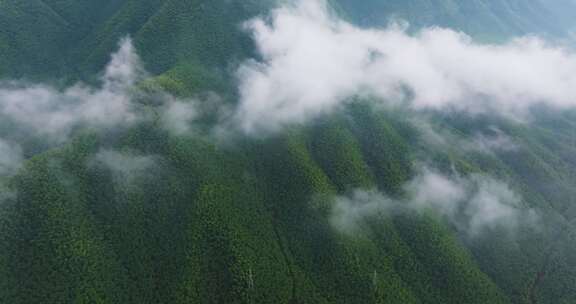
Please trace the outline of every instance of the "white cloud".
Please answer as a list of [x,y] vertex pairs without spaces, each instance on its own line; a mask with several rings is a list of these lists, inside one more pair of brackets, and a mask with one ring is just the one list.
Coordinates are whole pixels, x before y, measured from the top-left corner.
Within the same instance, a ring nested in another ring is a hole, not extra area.
[[451,217],[456,215],[458,211],[458,204],[466,199],[467,195],[467,190],[462,183],[428,169],[424,168],[421,173],[406,185],[405,189],[410,196],[410,206],[416,209],[432,208],[443,214]]
[[9,187],[8,188],[7,180],[17,174],[22,166],[24,160],[22,150],[18,144],[1,139],[0,140],[0,203],[4,202],[9,199],[14,199],[17,195],[15,191]]
[[465,214],[468,218],[467,226],[468,232],[474,235],[478,235],[485,227],[505,226],[515,228],[520,224],[520,221],[526,221],[533,222],[536,218],[534,210],[528,209],[524,210],[520,209],[521,198],[504,183],[496,180],[478,176],[474,176],[472,180],[475,192],[470,199],[468,206],[465,210]]
[[161,120],[164,128],[176,135],[190,134],[192,130],[192,124],[194,120],[198,118],[199,113],[195,101],[182,102],[173,98],[168,98],[168,101],[162,111]]
[[18,144],[10,142],[0,139],[0,178],[12,176],[17,173],[21,166],[23,162],[22,148]]
[[[196,108],[197,100],[181,100],[158,88],[153,93],[139,88],[141,82],[149,77],[143,67],[140,59],[130,39],[126,38],[120,41],[118,51],[113,54],[101,77],[101,85],[97,87],[79,84],[63,89],[58,89],[44,84],[26,84],[19,82],[8,82],[0,83],[0,118],[5,122],[0,140],[0,199],[14,195],[6,189],[6,181],[17,173],[25,159],[20,144],[24,147],[27,140],[32,137],[34,142],[42,141],[48,147],[69,141],[74,130],[85,127],[101,131],[111,131],[131,126],[136,123],[156,119],[160,122],[160,126],[172,134],[183,135],[191,132],[191,125],[197,117]],[[103,164],[111,168],[117,181],[130,184],[135,178],[140,176],[153,165],[153,157],[133,155],[111,151],[100,151],[91,162]],[[152,101],[148,110],[142,101]]]
[[432,124],[419,116],[418,118],[410,119],[411,125],[419,132],[421,143],[428,149],[433,149],[437,151],[444,151],[447,149],[454,151],[458,151],[462,153],[477,152],[487,154],[493,154],[497,152],[505,152],[518,151],[520,147],[513,137],[510,136],[496,126],[489,126],[482,131],[476,131],[470,135],[456,134],[443,127]]
[[393,210],[412,210],[418,212],[429,210],[433,210],[448,220],[460,231],[471,237],[476,237],[488,229],[503,228],[512,232],[522,224],[532,224],[536,222],[537,218],[535,211],[529,208],[523,207],[521,197],[512,190],[506,183],[482,175],[472,175],[466,178],[462,177],[449,177],[424,167],[419,175],[405,185],[406,199],[393,199],[376,191],[356,190],[349,196],[336,197],[332,212],[331,221],[334,227],[345,233],[356,233],[360,231],[364,220],[380,212],[387,212]]
[[152,172],[157,162],[156,157],[148,155],[140,155],[125,151],[123,152],[112,150],[101,150],[91,158],[88,165],[93,166],[103,165],[106,169],[107,167],[112,173],[117,185],[128,186],[133,185],[136,179],[145,176],[150,176],[154,174]]
[[143,67],[142,63],[130,38],[122,38],[119,43],[119,48],[117,52],[111,55],[111,59],[105,69],[105,72],[102,78],[104,84],[104,88],[111,91],[125,91],[131,88],[146,77],[147,73]]
[[520,146],[516,143],[514,139],[496,127],[490,128],[491,134],[477,133],[472,137],[471,141],[467,142],[462,139],[460,144],[464,150],[471,151],[475,151],[490,154],[494,152],[508,152],[520,150]]
[[0,115],[13,121],[19,126],[25,128],[30,132],[42,136],[46,136],[55,141],[60,142],[65,141],[75,127],[86,125],[99,128],[109,128],[132,123],[138,118],[131,101],[131,91],[134,85],[142,75],[140,64],[129,39],[123,39],[118,52],[114,54],[102,78],[102,88],[96,88],[90,87],[80,84],[61,90],[41,84],[26,85],[11,83],[3,84],[0,88]]
[[537,38],[525,37],[500,45],[480,44],[463,34],[449,29],[435,28],[424,29],[413,35],[408,34],[402,26],[391,26],[387,29],[362,29],[330,15],[325,2],[321,0],[302,0],[293,5],[285,5],[273,11],[270,20],[258,17],[245,26],[253,35],[263,61],[248,61],[238,71],[241,101],[235,120],[246,133],[274,132],[286,125],[305,122],[323,113],[333,111],[355,95],[373,96],[383,102],[409,102],[414,109],[456,109],[473,113],[495,112],[511,115],[523,115],[531,106],[542,103],[557,107],[573,107],[576,102],[576,54],[562,48],[550,46]]
[[19,129],[23,129],[26,134],[43,137],[55,143],[61,143],[67,141],[74,129],[81,127],[87,127],[103,130],[130,126],[137,122],[152,119],[144,109],[144,105],[138,102],[139,99],[154,99],[155,109],[163,125],[167,130],[180,134],[190,131],[190,125],[196,117],[195,110],[197,100],[180,100],[161,90],[149,94],[137,86],[149,76],[144,68],[130,38],[125,38],[120,41],[118,51],[113,54],[101,77],[101,87],[88,86],[80,83],[64,89],[59,89],[42,84],[0,83],[0,117],[9,120]]
[[331,220],[331,224],[339,230],[346,233],[357,233],[362,231],[362,223],[367,217],[389,210],[395,206],[397,202],[389,198],[374,190],[356,190],[348,196],[340,196],[335,199],[330,220]]

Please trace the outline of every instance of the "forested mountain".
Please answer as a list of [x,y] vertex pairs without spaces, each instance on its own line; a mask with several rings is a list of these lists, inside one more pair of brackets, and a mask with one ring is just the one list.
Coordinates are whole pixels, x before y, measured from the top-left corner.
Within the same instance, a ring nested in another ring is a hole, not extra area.
[[[513,0],[308,0],[0,0],[0,303],[515,303],[576,303],[576,113],[571,94],[576,92],[576,55],[571,49],[576,1]],[[408,30],[389,23],[400,19],[412,24]],[[524,35],[537,35],[547,40],[524,39],[509,41]]]

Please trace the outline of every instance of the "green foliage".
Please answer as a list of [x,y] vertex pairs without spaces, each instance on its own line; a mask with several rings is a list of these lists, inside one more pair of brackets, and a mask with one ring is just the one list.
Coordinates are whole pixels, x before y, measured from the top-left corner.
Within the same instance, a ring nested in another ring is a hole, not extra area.
[[373,182],[373,178],[363,157],[360,146],[356,139],[343,119],[320,122],[313,130],[313,135],[312,146],[313,154],[323,169],[331,180],[337,187],[340,192],[361,188],[369,189],[374,187]]
[[16,227],[11,232],[17,235],[9,245],[12,249],[8,257],[12,270],[11,274],[18,283],[12,299],[12,303],[111,303],[128,301],[123,289],[127,288],[125,274],[114,253],[107,245],[87,206],[82,177],[84,173],[75,166],[86,158],[89,147],[80,142],[79,145],[34,158],[28,164],[17,180],[18,198],[14,208],[16,218],[11,219]]
[[[471,139],[477,131],[488,135],[493,126],[512,137],[519,149],[479,153],[450,142],[442,148],[424,143],[421,132],[411,125],[409,115],[397,109],[376,109],[367,102],[357,101],[339,113],[262,140],[240,138],[228,145],[215,144],[214,139],[192,134],[175,136],[161,130],[157,123],[142,123],[107,137],[79,131],[73,142],[46,151],[46,140],[31,138],[24,145],[29,159],[16,177],[7,181],[2,193],[10,194],[0,204],[0,303],[469,303],[527,303],[532,296],[542,303],[567,303],[575,298],[573,241],[576,189],[576,113],[540,113],[533,127],[493,118],[447,117],[431,114],[431,124],[452,133],[452,138]],[[28,1],[0,0],[0,77],[30,77],[34,79],[94,80],[122,36],[131,35],[152,77],[138,85],[145,91],[161,88],[180,96],[190,97],[205,91],[216,91],[227,101],[235,100],[235,76],[230,72],[239,61],[256,55],[252,43],[238,25],[271,6],[275,1],[138,0],[34,0]],[[535,208],[543,217],[540,229],[520,226],[519,237],[510,237],[496,229],[473,241],[436,215],[380,210],[365,218],[358,233],[343,233],[330,220],[335,195],[346,195],[356,189],[377,189],[394,198],[404,197],[404,186],[417,171],[418,161],[424,161],[445,172],[488,173],[509,183],[524,199],[522,208]],[[353,21],[361,14],[371,24],[393,9],[419,26],[430,24],[451,25],[492,38],[530,30],[526,17],[518,17],[541,7],[538,1],[398,1],[340,1],[339,12],[346,12]],[[145,169],[127,173],[96,161],[95,154],[107,150],[152,160]],[[10,122],[2,122],[2,134],[10,134]],[[152,102],[145,111],[155,112]],[[548,22],[539,18],[537,27]]]
[[458,243],[448,230],[432,218],[428,216],[418,217],[401,217],[395,221],[399,224],[399,230],[405,241],[411,246],[412,250],[423,267],[426,274],[433,278],[430,282],[435,290],[435,296],[443,300],[432,301],[436,303],[508,303],[506,297],[492,281],[489,277],[477,268],[474,261],[466,251]]
[[391,194],[399,194],[403,185],[411,176],[411,157],[408,147],[403,139],[398,133],[390,124],[390,120],[385,117],[381,112],[374,110],[368,103],[356,103],[351,106],[350,111],[355,119],[356,135],[361,145],[366,160],[374,174],[378,186],[385,191]]

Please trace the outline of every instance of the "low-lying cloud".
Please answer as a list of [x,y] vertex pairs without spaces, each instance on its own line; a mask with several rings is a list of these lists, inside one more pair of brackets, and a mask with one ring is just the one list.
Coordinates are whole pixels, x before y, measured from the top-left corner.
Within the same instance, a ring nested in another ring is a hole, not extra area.
[[435,125],[424,119],[417,117],[410,120],[411,124],[418,132],[421,145],[427,149],[433,149],[439,151],[443,151],[447,149],[459,151],[461,153],[466,153],[475,152],[485,154],[496,154],[500,152],[512,152],[520,150],[520,146],[515,139],[499,128],[495,126],[487,126],[481,130],[476,130],[471,134],[457,134],[444,127]]
[[127,151],[105,150],[101,150],[91,158],[88,165],[92,167],[103,167],[110,170],[117,185],[133,185],[138,178],[149,175],[153,175],[152,170],[157,164],[157,157],[149,155],[141,155]]
[[576,54],[563,48],[548,45],[542,40],[532,37],[518,38],[504,44],[481,44],[462,33],[442,28],[427,28],[410,35],[403,26],[393,25],[385,29],[362,29],[338,18],[329,12],[324,0],[302,0],[293,5],[286,5],[274,10],[269,18],[257,18],[246,24],[246,29],[252,33],[262,59],[245,62],[238,71],[241,102],[235,119],[246,133],[277,131],[286,125],[303,123],[317,116],[334,110],[355,96],[368,96],[385,103],[405,103],[416,109],[458,110],[473,113],[495,113],[524,116],[532,106],[542,104],[562,108],[576,106]]
[[163,91],[156,92],[150,96],[146,96],[147,92],[138,87],[141,82],[149,77],[144,68],[130,38],[121,39],[118,51],[111,55],[111,59],[105,69],[101,79],[101,86],[97,87],[85,85],[80,83],[64,89],[59,89],[41,84],[26,84],[10,82],[0,84],[0,117],[10,121],[17,128],[22,129],[29,134],[45,137],[57,143],[61,143],[68,140],[74,130],[80,127],[85,127],[102,130],[130,126],[137,122],[152,118],[147,115],[138,99],[154,98],[156,104],[162,105],[156,109],[162,120],[167,129],[182,132],[187,131],[186,126],[194,117],[194,101],[182,101]]
[[[101,86],[89,86],[81,83],[62,89],[42,84],[30,84],[19,82],[0,82],[0,118],[3,124],[3,132],[0,136],[0,177],[8,177],[16,174],[24,158],[23,150],[19,144],[29,138],[46,143],[48,147],[65,143],[73,136],[75,129],[84,128],[105,132],[129,127],[139,122],[158,120],[159,126],[172,134],[181,135],[191,132],[191,126],[196,118],[196,100],[181,100],[158,88],[150,92],[140,86],[149,76],[143,66],[130,38],[120,40],[118,51],[113,54],[101,77]],[[151,99],[155,102],[148,110],[142,101]]]
[[22,150],[18,144],[0,139],[0,178],[13,175],[19,170],[22,165],[23,161]]
[[535,211],[522,205],[522,198],[505,183],[482,175],[472,175],[468,177],[449,177],[430,169],[424,168],[415,178],[404,186],[406,194],[406,199],[393,199],[375,190],[357,190],[348,196],[341,196],[336,198],[331,219],[333,226],[344,233],[355,233],[361,231],[364,220],[381,212],[389,212],[395,210],[410,210],[418,212],[431,210],[447,219],[460,231],[471,237],[478,236],[488,229],[503,228],[511,232],[523,224],[531,224],[538,220]]
[[123,39],[118,52],[114,54],[102,77],[102,88],[96,88],[80,84],[61,90],[46,85],[38,84],[5,83],[0,86],[0,115],[13,122],[16,126],[36,135],[48,137],[54,141],[61,142],[65,141],[75,127],[84,126],[100,128],[109,128],[133,123],[137,118],[133,104],[131,90],[142,75],[140,62],[129,39]]
[[185,102],[179,101],[170,96],[165,98],[171,101],[167,103],[162,110],[161,121],[163,127],[167,130],[176,135],[184,135],[192,132],[192,124],[199,116],[198,110],[193,102]]

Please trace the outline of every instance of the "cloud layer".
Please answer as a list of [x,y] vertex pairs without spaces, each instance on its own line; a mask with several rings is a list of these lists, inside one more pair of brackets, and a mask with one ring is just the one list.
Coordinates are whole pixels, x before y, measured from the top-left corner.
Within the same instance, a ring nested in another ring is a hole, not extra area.
[[407,103],[416,109],[453,109],[475,113],[491,112],[523,115],[530,107],[541,103],[556,107],[573,107],[576,103],[576,54],[561,48],[550,46],[536,38],[520,38],[501,45],[480,44],[463,34],[449,29],[426,28],[411,36],[402,26],[394,25],[386,29],[361,29],[331,15],[324,0],[302,0],[293,5],[286,5],[272,12],[270,19],[258,18],[246,24],[246,29],[252,33],[263,60],[246,62],[239,70],[241,102],[236,119],[246,133],[278,130],[286,125],[305,122],[323,113],[332,111],[354,96],[369,96],[386,103]]

